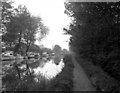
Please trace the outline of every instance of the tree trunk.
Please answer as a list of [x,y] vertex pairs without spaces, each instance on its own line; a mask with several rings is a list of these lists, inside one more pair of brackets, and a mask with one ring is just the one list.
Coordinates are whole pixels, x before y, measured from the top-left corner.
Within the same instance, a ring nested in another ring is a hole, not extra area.
[[18,39],[18,44],[16,44],[14,49],[14,53],[17,53],[21,45],[21,40],[22,32],[20,32],[19,41]]
[[31,44],[27,44],[26,53],[26,57],[27,55],[27,53],[29,49],[30,45]]
[[26,71],[27,73],[25,74],[29,75],[30,74],[31,75],[30,69],[28,64],[26,60]]

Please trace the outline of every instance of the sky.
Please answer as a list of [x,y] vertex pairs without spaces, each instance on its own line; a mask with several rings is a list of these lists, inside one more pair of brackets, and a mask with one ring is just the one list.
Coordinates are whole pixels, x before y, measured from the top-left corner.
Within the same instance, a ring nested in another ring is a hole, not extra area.
[[69,38],[70,36],[63,35],[63,27],[66,27],[64,26],[69,25],[70,20],[68,16],[65,14],[64,13],[65,8],[64,5],[64,0],[12,0],[15,1],[15,6],[18,6],[20,4],[25,5],[31,13],[32,15],[39,16],[42,18],[43,22],[47,27],[48,25],[49,30],[49,34],[40,42],[36,41],[36,44],[42,44],[46,47],[48,48],[52,48],[53,46],[57,44],[61,46],[63,48],[69,49],[67,48],[69,48],[68,44]]

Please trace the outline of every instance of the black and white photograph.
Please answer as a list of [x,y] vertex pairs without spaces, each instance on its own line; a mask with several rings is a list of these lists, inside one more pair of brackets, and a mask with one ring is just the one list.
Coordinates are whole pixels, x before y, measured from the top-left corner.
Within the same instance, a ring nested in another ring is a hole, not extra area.
[[59,91],[64,92],[83,92],[99,93],[103,92],[116,93],[120,93],[120,0],[0,0],[0,92],[9,92],[9,91],[13,93],[29,91],[30,92],[42,92],[40,91],[53,92]]

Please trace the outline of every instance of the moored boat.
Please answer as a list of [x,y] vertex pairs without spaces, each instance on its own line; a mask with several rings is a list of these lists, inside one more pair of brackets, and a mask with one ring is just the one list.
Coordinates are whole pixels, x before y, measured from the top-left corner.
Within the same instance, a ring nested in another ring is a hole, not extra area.
[[2,56],[2,61],[4,61],[15,60],[16,57],[14,56]]

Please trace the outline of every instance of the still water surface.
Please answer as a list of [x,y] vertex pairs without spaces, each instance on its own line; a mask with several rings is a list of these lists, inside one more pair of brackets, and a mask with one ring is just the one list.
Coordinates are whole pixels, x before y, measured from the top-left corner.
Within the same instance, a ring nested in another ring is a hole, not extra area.
[[[55,77],[55,76],[61,72],[64,66],[63,59],[61,59],[60,63],[57,65],[55,64],[53,59],[49,60],[48,60],[45,62],[44,60],[38,59],[29,59],[27,60],[21,59],[17,60],[7,61],[3,61],[2,63],[3,73],[3,76],[5,73],[6,75],[5,70],[8,70],[14,66],[14,64],[17,64],[19,67],[19,69],[25,69],[26,67],[26,61],[28,64],[31,72],[32,71],[33,71],[35,76],[36,76],[36,82],[39,77],[37,76],[41,75],[45,77],[44,78],[48,79],[48,80]],[[24,74],[24,73],[25,72],[21,73]]]

